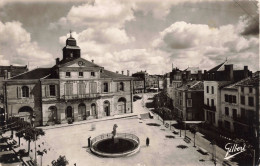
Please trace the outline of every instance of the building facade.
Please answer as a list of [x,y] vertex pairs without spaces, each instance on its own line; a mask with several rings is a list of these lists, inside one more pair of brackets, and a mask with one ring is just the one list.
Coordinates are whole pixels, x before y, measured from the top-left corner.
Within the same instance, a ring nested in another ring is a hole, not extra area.
[[28,69],[27,66],[15,66],[12,65],[8,66],[0,66],[0,124],[4,123],[4,122],[6,118],[4,106],[4,95],[5,97],[4,91],[5,93],[4,86],[4,80],[8,79],[15,76],[25,72],[29,70]]
[[[253,73],[248,70],[247,66],[245,66],[243,70],[234,70],[233,68],[233,64],[230,64],[226,61],[208,71],[204,71],[204,105],[205,121],[210,124],[211,124],[216,127],[221,126],[222,126],[222,118],[226,119],[226,123],[224,120],[224,122],[228,128],[229,124],[228,120],[229,116],[223,115],[223,112],[221,106],[221,89],[227,85],[234,83],[242,79],[247,77]],[[233,100],[235,101],[237,96],[232,98],[232,99],[228,104],[234,105]],[[234,96],[231,91],[229,96]],[[237,108],[233,107],[235,108],[229,108],[234,110]],[[232,127],[230,124],[230,128]]]
[[134,78],[133,81],[133,93],[136,93],[134,94],[139,93],[144,93],[145,91],[145,85],[144,87],[145,84],[143,79],[139,78]]
[[176,89],[176,97],[177,101],[176,102],[175,109],[177,110],[177,114],[179,118],[185,121],[197,121],[202,120],[204,119],[203,110],[203,93],[204,95],[203,86],[203,82],[201,81],[191,81],[184,84],[177,88]]
[[51,125],[57,123],[67,123],[69,119],[73,121],[78,121],[129,113],[133,112],[132,99],[132,94],[133,88],[132,77],[127,76],[111,72],[95,64],[94,61],[91,62],[81,58],[80,52],[80,48],[78,47],[74,38],[70,36],[66,41],[66,45],[63,49],[63,58],[60,62],[59,58],[56,59],[56,65],[51,68],[39,68],[11,78],[5,81],[6,94],[6,108],[8,117],[16,116],[26,121],[30,122],[33,114],[36,118],[36,125]]

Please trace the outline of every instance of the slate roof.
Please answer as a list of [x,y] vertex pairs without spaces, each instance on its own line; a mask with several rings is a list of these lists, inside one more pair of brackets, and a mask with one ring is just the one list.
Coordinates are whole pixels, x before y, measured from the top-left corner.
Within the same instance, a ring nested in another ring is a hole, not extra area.
[[38,79],[43,78],[49,75],[50,75],[51,72],[51,68],[37,68],[35,69],[21,74],[11,78],[11,80],[26,79]]
[[176,89],[181,90],[192,90],[203,91],[204,89],[204,85],[203,81],[199,81],[193,80],[195,81],[190,81],[183,84],[178,88]]
[[222,63],[209,70],[209,71],[213,72],[214,71],[218,71],[226,62],[226,61]]
[[133,77],[127,76],[120,74],[116,73],[103,69],[103,72],[100,73],[100,77],[103,78],[116,78],[129,79],[133,79]]
[[259,85],[260,78],[259,77],[259,72],[255,72],[257,73],[254,73],[254,75],[250,77],[248,77],[239,81],[228,85],[223,88],[225,89],[238,89],[239,86],[250,86]]
[[259,85],[260,80],[259,73],[258,71],[257,73],[256,73],[251,77],[249,77],[245,79],[238,84],[240,86],[255,86]]

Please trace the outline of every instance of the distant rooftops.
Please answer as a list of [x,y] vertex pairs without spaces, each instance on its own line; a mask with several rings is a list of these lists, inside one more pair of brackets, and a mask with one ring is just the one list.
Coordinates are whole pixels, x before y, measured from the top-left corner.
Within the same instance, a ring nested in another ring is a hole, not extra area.
[[10,76],[13,77],[11,76],[15,76],[17,75],[25,72],[28,71],[27,65],[25,66],[15,66],[12,65],[8,66],[0,66],[0,77],[5,77],[5,71],[10,72]]
[[203,81],[199,81],[193,80],[195,81],[190,81],[183,84],[178,88],[176,89],[181,90],[193,90],[202,91],[204,90],[204,86]]
[[198,74],[198,71],[201,69],[198,67],[189,67],[183,71],[190,71],[192,75],[193,74]]

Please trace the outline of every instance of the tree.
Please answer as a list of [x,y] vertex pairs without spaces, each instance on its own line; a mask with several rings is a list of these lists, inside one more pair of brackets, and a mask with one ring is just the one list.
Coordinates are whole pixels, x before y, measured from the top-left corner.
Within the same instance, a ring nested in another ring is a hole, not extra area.
[[22,129],[21,131],[16,132],[16,135],[19,139],[19,147],[20,145],[20,138],[22,138],[24,133]]
[[69,164],[69,163],[65,156],[59,156],[59,157],[56,162],[54,159],[52,162],[52,166],[65,166]]
[[27,142],[28,140],[28,154],[30,150],[30,143],[31,141],[35,141],[38,140],[39,136],[45,135],[45,133],[42,129],[38,128],[35,128],[30,127],[26,128],[23,132],[24,132],[24,138]]
[[17,117],[11,117],[7,119],[6,126],[6,130],[8,130],[6,131],[11,130],[11,138],[13,138],[13,132],[15,129],[19,120],[19,118]]
[[29,127],[30,127],[30,123],[25,121],[21,121],[20,118],[16,123],[16,124],[13,128],[15,132],[16,130],[16,134],[14,134],[18,137],[19,141],[18,139],[19,143],[19,147],[20,145],[20,138],[22,138],[24,133],[24,130]]

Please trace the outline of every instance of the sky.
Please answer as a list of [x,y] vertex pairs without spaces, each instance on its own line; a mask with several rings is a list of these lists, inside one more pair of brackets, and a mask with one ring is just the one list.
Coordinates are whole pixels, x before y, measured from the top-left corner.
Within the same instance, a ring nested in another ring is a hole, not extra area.
[[160,1],[154,0],[42,0],[0,0],[0,65],[29,65],[29,69],[40,67],[50,67],[54,65],[56,57],[62,59],[62,50],[69,35],[69,31],[72,30],[72,36],[77,40],[77,44],[81,49],[81,57],[91,61],[112,71],[128,70],[132,73],[145,70],[150,74],[163,74],[171,71],[172,67],[183,69],[190,67],[198,67],[203,70],[208,70],[227,59],[236,66],[241,67],[247,65],[251,71],[259,70],[259,14],[257,1],[227,0],[166,0]]

